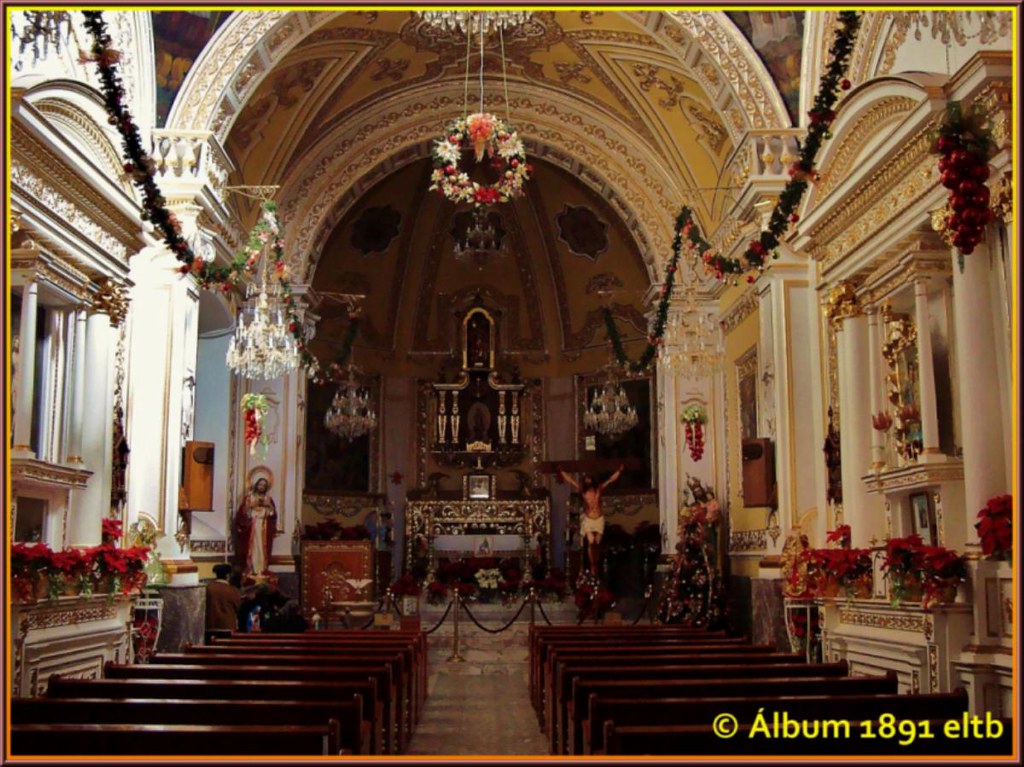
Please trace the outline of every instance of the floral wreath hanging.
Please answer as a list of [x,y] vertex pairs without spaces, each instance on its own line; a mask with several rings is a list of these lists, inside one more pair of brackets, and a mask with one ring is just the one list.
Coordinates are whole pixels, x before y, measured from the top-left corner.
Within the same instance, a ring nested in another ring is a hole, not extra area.
[[[506,122],[490,113],[475,113],[466,117],[458,118],[447,127],[444,136],[435,142],[433,153],[434,166],[429,191],[438,191],[446,198],[456,203],[471,203],[477,206],[506,202],[523,194],[524,183],[528,180],[533,167],[527,162],[524,146],[516,131]],[[485,154],[500,173],[499,181],[489,185],[482,185],[470,179],[468,174],[458,170],[461,153],[467,143],[472,145],[476,162],[481,162]]]
[[269,409],[269,404],[266,396],[262,394],[248,393],[241,398],[241,409],[245,425],[245,441],[250,450],[250,456],[255,454],[257,444],[262,445],[263,456],[266,457],[269,441],[268,437],[262,429],[262,421]]
[[685,427],[685,439],[692,460],[696,462],[702,458],[704,446],[704,439],[703,428],[707,421],[706,410],[699,403],[684,408],[681,415],[681,419]]

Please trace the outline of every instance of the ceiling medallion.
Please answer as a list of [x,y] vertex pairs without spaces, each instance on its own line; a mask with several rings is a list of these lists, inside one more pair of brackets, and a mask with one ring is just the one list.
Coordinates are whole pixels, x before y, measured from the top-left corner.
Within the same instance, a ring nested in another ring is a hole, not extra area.
[[419,13],[426,24],[449,33],[456,32],[469,35],[481,32],[488,35],[495,31],[502,32],[526,23],[532,15],[532,11],[506,11],[496,12],[484,11],[480,12],[461,10],[442,10],[440,11],[423,11]]

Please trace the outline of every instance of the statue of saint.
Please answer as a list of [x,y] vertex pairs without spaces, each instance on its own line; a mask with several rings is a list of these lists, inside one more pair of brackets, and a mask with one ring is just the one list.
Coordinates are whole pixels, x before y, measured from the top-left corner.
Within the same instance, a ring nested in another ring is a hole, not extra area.
[[277,514],[273,499],[269,496],[270,482],[266,477],[260,476],[253,484],[240,507],[236,516],[236,523],[237,538],[236,545],[239,561],[244,574],[250,576],[259,576],[269,572],[270,557],[274,537],[276,533]]

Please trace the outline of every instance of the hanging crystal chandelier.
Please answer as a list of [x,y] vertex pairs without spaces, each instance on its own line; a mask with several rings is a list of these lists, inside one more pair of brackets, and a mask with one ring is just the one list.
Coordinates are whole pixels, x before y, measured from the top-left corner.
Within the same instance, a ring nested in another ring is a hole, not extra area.
[[370,390],[358,385],[356,378],[356,368],[349,364],[347,379],[339,388],[335,394],[330,407],[325,415],[324,424],[327,429],[337,435],[344,441],[350,441],[367,433],[377,425],[377,417],[370,400]]
[[[33,65],[48,56],[50,45],[59,55],[62,42],[69,38],[71,30],[71,17],[68,11],[23,11],[24,23],[19,32],[12,20],[11,29],[12,34],[19,44],[19,55],[23,54],[27,48],[31,47],[33,55]],[[21,61],[14,65],[15,69],[21,69]]]
[[269,280],[264,275],[258,284],[252,282],[247,286],[245,303],[240,312],[226,358],[227,365],[243,377],[251,379],[274,379],[289,373],[299,365],[300,357],[296,340],[289,328],[290,320],[281,281]]
[[423,11],[419,13],[426,24],[450,33],[457,32],[471,35],[482,30],[486,34],[496,31],[504,31],[524,24],[532,15],[532,11],[504,11],[496,12],[488,11],[442,10],[440,11]]
[[480,269],[487,265],[490,260],[507,255],[507,250],[504,243],[504,233],[491,221],[491,215],[484,208],[476,208],[470,213],[471,217],[465,229],[455,240],[453,254],[456,259]]
[[638,424],[638,416],[621,383],[615,379],[613,371],[609,367],[607,380],[597,388],[584,414],[584,427],[615,439]]
[[[906,12],[914,29],[915,40],[922,40],[922,28],[931,28],[931,37],[948,46],[952,40],[962,47],[969,39],[978,38],[980,43],[989,44],[1000,38],[1011,34],[1012,16],[1009,12],[959,10],[955,11],[929,10]],[[976,14],[979,24],[978,32],[968,33],[968,27],[972,25]]]
[[663,365],[685,378],[692,379],[705,378],[715,373],[724,362],[724,346],[721,339],[721,331],[709,312],[699,305],[697,299],[699,285],[694,268],[688,265],[681,272],[681,280],[677,289],[682,298],[681,305],[670,309],[667,323],[665,344],[659,352],[659,357]]

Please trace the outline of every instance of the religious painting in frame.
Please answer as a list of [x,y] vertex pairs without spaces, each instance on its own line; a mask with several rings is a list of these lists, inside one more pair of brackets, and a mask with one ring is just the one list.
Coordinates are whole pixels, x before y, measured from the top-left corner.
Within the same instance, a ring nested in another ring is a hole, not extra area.
[[739,413],[740,431],[741,439],[754,439],[758,437],[758,397],[757,374],[758,364],[756,344],[738,357],[735,362],[737,382]]
[[465,495],[467,500],[489,500],[493,498],[492,475],[488,474],[470,474],[465,477]]
[[932,538],[932,517],[930,497],[926,491],[918,493],[912,493],[909,497],[913,531],[920,536],[925,545],[934,545]]

